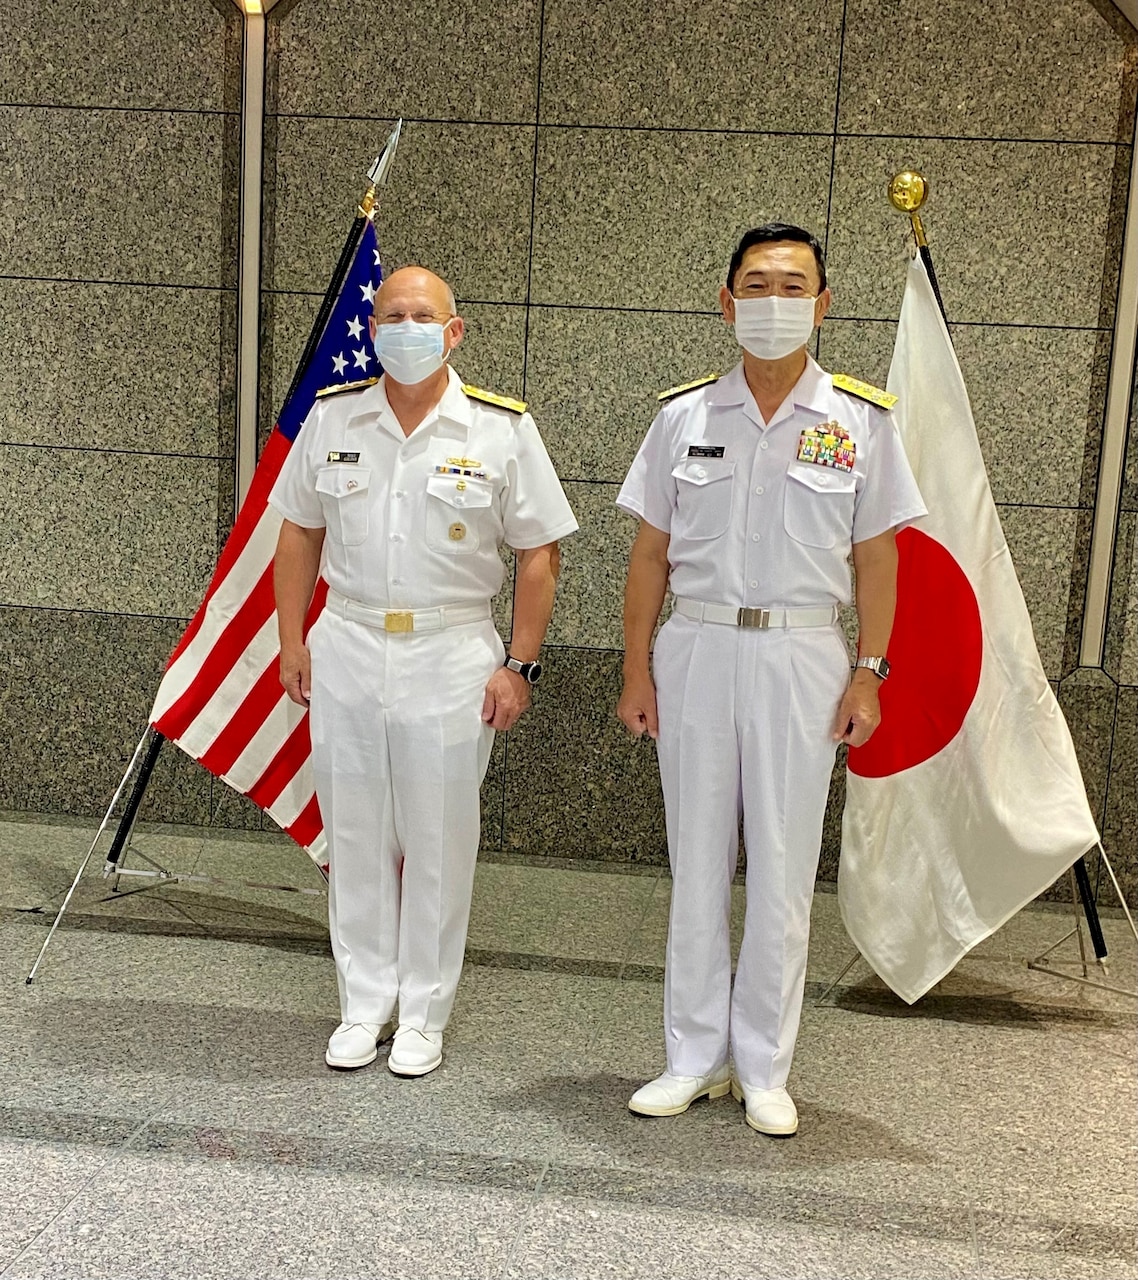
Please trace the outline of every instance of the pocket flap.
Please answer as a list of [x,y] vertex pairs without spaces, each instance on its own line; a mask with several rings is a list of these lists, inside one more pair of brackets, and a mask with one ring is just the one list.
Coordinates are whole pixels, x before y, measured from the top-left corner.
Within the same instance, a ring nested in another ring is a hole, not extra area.
[[427,481],[427,490],[429,494],[458,509],[485,508],[491,505],[493,495],[491,484],[487,481],[475,478],[441,474],[430,474]]
[[728,478],[733,474],[736,465],[735,460],[702,458],[689,458],[683,459],[673,467],[671,475],[675,478],[699,486],[707,485],[716,481]]
[[370,480],[371,468],[348,464],[341,464],[323,468],[316,473],[315,488],[317,492],[340,498],[368,489]]
[[856,476],[851,472],[846,472],[812,463],[792,463],[788,469],[789,478],[819,493],[847,493],[854,490],[856,483]]

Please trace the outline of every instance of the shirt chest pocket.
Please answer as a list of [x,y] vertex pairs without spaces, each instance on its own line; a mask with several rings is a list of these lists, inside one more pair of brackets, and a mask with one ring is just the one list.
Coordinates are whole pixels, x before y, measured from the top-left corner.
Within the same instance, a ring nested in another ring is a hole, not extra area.
[[493,528],[493,488],[489,480],[432,473],[427,480],[426,541],[429,549],[441,553],[456,555],[468,554],[477,551],[483,539],[492,540]]
[[730,522],[733,500],[735,460],[722,459],[698,459],[686,458],[676,465],[671,472],[677,487],[677,520],[675,532],[686,539],[699,540],[719,537],[726,531]]
[[853,525],[856,479],[854,474],[815,464],[791,464],[788,469],[784,503],[784,527],[789,537],[798,542],[813,547],[827,549],[850,541]]
[[344,464],[321,469],[316,476],[315,488],[319,498],[329,537],[335,542],[347,546],[359,545],[367,538],[369,524],[369,487],[371,475],[370,468]]

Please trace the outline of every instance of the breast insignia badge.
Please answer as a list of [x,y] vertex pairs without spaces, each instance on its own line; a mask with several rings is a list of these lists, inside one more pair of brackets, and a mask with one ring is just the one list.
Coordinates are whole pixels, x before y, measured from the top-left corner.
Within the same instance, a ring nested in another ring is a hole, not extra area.
[[467,531],[465,525],[460,522],[456,522],[450,525],[448,533],[450,540],[457,542],[465,539]]

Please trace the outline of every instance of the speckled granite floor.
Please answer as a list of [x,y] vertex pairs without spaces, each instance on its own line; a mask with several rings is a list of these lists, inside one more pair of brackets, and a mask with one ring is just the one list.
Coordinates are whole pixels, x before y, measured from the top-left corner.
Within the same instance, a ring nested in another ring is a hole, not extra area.
[[[911,1010],[858,964],[823,1004],[815,1003],[850,955],[832,893],[817,894],[808,1001],[792,1085],[803,1120],[798,1138],[778,1143],[751,1133],[731,1100],[703,1103],[672,1120],[638,1120],[624,1106],[630,1091],[661,1068],[660,1011],[669,882],[655,873],[622,874],[607,866],[493,860],[479,867],[467,966],[439,1072],[418,1082],[396,1079],[379,1063],[351,1076],[328,1072],[322,1044],[337,1018],[321,896],[186,882],[110,901],[97,856],[31,988],[23,982],[91,834],[81,823],[0,820],[0,1276],[169,1278],[566,1277],[1129,1277],[1136,1276],[1136,1002],[1026,970],[1025,961],[1067,931],[1067,918],[1046,910],[1023,912]],[[318,875],[283,838],[163,828],[138,837],[141,850],[180,871],[318,888]],[[1104,920],[1117,980],[1134,982],[1134,956],[1121,921]]]

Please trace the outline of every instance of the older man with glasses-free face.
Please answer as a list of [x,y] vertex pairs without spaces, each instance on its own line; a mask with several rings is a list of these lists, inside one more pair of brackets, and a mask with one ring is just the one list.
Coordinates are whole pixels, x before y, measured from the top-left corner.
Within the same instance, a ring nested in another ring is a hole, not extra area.
[[[313,769],[329,847],[329,923],[340,994],[341,1020],[325,1051],[328,1066],[348,1070],[371,1063],[398,1007],[398,1025],[387,1065],[396,1075],[421,1076],[437,1068],[463,960],[480,826],[479,795],[494,731],[508,731],[527,708],[554,599],[559,539],[578,527],[526,405],[464,384],[447,361],[465,334],[450,286],[432,272],[410,266],[394,272],[377,291],[369,329],[384,375],[319,396],[269,499],[284,517],[274,568],[283,684],[294,701],[310,706]],[[490,602],[504,580],[499,547],[504,541],[517,552],[512,641],[508,656],[491,620]],[[303,643],[304,620],[321,566],[330,588],[326,606]]]

